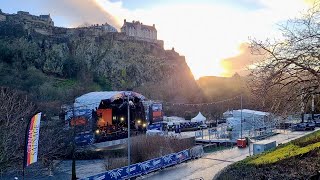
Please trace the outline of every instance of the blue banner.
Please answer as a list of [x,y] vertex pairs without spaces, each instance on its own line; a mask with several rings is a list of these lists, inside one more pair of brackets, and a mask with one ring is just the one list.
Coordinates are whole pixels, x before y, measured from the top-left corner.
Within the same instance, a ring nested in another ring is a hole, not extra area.
[[162,166],[162,158],[158,158],[151,160],[150,165],[151,168],[148,170],[153,171],[160,169]]
[[158,123],[154,124],[149,124],[148,126],[148,130],[162,130],[162,123]]
[[163,163],[163,167],[166,167],[176,164],[176,158],[175,154],[170,154],[162,157]]
[[[174,153],[164,156],[139,163],[131,165],[130,166],[130,177],[135,177],[140,175],[144,175],[156,170],[183,162],[187,160],[191,159],[190,153],[188,148],[187,150],[181,151],[177,153]],[[128,177],[128,166],[108,171],[107,172],[85,178],[82,180],[104,180],[123,179],[127,179]]]
[[181,151],[175,154],[176,158],[175,156],[176,163],[180,163],[185,161],[189,159],[190,159],[189,150],[183,150],[185,151]]
[[70,110],[66,112],[65,119],[65,120],[69,120],[70,121],[73,116],[77,117],[80,116],[84,116],[89,119],[91,119],[92,115],[92,110],[88,109],[76,109],[74,110],[70,109]]
[[141,169],[139,165],[140,164],[134,164],[130,166],[130,175],[133,176],[140,175],[141,173]]

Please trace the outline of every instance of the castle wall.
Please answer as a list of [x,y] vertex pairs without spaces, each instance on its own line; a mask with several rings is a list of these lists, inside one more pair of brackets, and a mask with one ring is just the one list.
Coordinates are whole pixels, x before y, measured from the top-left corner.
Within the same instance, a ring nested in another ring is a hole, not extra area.
[[[42,15],[38,16],[32,15],[27,12],[22,11],[18,11],[18,13],[16,14],[7,14],[6,16],[6,20],[8,20],[12,22],[24,22],[25,24],[34,25],[41,24],[45,26],[54,26],[54,23],[49,15]],[[1,17],[0,17],[0,21],[1,21]],[[3,15],[1,14],[0,14],[0,16]],[[3,17],[2,18],[3,20]]]
[[38,16],[32,15],[27,12],[20,11],[16,14],[5,14],[0,12],[0,21],[7,21],[17,23],[22,23],[24,29],[28,29],[29,34],[31,31],[44,35],[52,35],[73,36],[90,36],[94,37],[103,36],[111,36],[116,39],[120,40],[137,41],[142,41],[152,43],[158,46],[163,48],[163,41],[157,39],[157,32],[154,26],[146,26],[139,22],[135,22],[124,25],[121,29],[120,33],[112,26],[107,23],[100,25],[96,25],[88,27],[74,28],[70,28],[54,27],[54,23],[49,15],[42,15]]
[[52,35],[52,33],[46,29],[39,28],[35,28],[34,31],[43,35]]

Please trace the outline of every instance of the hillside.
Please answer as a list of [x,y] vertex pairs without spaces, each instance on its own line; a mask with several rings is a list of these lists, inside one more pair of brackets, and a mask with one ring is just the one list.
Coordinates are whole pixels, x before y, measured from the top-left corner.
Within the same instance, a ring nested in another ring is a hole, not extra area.
[[229,179],[313,179],[311,178],[318,179],[320,178],[319,168],[320,170],[320,131],[318,131],[313,133],[290,142],[279,146],[275,149],[269,151],[262,154],[250,157],[242,161],[236,163],[230,166],[222,172],[218,178],[218,180]]
[[23,22],[7,20],[0,22],[0,86],[7,86],[19,89],[31,93],[36,101],[43,102],[47,105],[54,106],[63,102],[70,102],[76,96],[90,91],[111,90],[124,90],[128,88],[141,93],[151,99],[169,100],[173,101],[186,102],[195,99],[201,98],[201,93],[185,60],[184,56],[181,56],[173,50],[164,50],[163,45],[159,42],[152,43],[131,39],[122,33],[102,33],[93,29],[87,28],[72,29],[56,27],[40,27],[30,25],[26,26]]
[[218,98],[225,97],[232,97],[240,94],[243,92],[247,94],[248,90],[246,86],[246,78],[242,77],[237,74],[233,75],[235,76],[229,77],[223,77],[209,76],[201,77],[198,81],[197,79],[197,83],[203,92],[204,94],[208,99],[215,100]]

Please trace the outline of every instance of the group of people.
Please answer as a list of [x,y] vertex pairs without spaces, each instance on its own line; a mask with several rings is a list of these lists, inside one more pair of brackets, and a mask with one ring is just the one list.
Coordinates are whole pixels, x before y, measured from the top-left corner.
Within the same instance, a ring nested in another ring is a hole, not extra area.
[[96,137],[97,141],[101,141],[99,142],[106,141],[110,141],[119,139],[123,139],[123,138],[127,137],[127,131],[124,127],[117,125],[108,125],[106,126],[98,127],[97,131],[98,130],[99,130],[97,134],[96,132]]
[[98,128],[102,135],[105,135],[114,133],[122,131],[125,131],[125,128],[123,126],[115,124],[113,125],[108,125],[108,122],[106,126],[98,126]]

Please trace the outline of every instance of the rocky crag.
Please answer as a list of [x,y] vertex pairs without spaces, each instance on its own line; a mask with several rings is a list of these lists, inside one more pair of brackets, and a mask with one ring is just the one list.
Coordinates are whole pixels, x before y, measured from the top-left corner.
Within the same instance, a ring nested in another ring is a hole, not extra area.
[[195,99],[201,100],[201,92],[185,60],[185,57],[180,55],[173,50],[165,50],[163,47],[163,41],[149,42],[135,40],[131,37],[127,36],[123,33],[104,31],[98,28],[91,27],[75,28],[65,28],[57,27],[41,22],[32,22],[17,18],[7,17],[0,20],[0,72],[1,77],[0,85],[5,86],[9,86],[22,89],[34,94],[39,101],[56,101],[70,99],[82,93],[95,90],[123,90],[130,88],[143,94],[150,99],[168,100],[173,101],[186,102],[195,101]]

